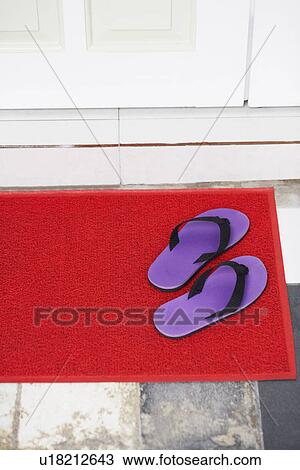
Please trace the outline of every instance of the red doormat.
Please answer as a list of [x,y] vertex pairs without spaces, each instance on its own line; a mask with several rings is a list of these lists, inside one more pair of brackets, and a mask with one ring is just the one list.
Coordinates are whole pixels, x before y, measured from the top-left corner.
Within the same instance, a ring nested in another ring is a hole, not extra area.
[[[292,331],[282,260],[273,190],[269,189],[214,189],[210,190],[141,190],[14,192],[0,194],[0,335],[0,382],[130,381],[207,381],[281,379],[295,378],[295,368]],[[243,312],[193,335],[177,340],[162,336],[152,325],[153,310],[163,303],[183,292],[162,293],[147,283],[147,268],[168,241],[171,230],[179,221],[188,219],[206,210],[220,207],[230,207],[244,212],[250,219],[250,231],[238,244],[212,262],[211,266],[240,255],[252,255],[261,258],[268,271],[268,285],[260,298]]]

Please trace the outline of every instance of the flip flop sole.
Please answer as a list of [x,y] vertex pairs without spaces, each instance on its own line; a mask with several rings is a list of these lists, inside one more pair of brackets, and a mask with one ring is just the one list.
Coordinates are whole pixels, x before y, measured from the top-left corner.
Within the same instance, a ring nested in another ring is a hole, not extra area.
[[[220,230],[216,223],[209,222],[189,222],[180,230],[179,235],[180,242],[171,252],[168,246],[164,249],[151,265],[148,271],[148,278],[150,283],[161,290],[168,291],[172,291],[177,290],[182,287],[202,268],[208,263],[207,261],[200,263],[195,263],[195,261],[201,254],[213,252],[217,250],[220,242]],[[203,212],[195,217],[216,216],[223,218],[227,218],[230,222],[230,237],[227,249],[233,246],[243,238],[249,229],[249,219],[245,214],[235,209],[221,208]]]
[[[188,299],[188,292],[164,304],[155,311],[153,319],[156,329],[165,336],[172,338],[179,338],[192,334],[221,320],[219,317],[208,319],[209,315],[222,310],[228,303],[233,291],[236,281],[236,275],[233,269],[228,266],[219,266],[207,279],[202,292]],[[230,260],[247,266],[249,271],[245,280],[245,288],[243,298],[239,309],[232,313],[222,315],[222,319],[226,318],[239,312],[247,307],[251,304],[261,295],[265,288],[267,283],[267,271],[262,261],[256,257],[250,256],[242,256]]]

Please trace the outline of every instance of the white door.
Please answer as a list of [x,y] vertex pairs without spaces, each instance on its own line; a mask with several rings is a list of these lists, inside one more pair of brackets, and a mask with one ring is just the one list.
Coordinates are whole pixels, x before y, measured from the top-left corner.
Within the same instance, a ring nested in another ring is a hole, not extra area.
[[0,0],[0,109],[63,108],[160,107],[201,106],[242,106],[244,101],[244,76],[246,65],[249,13],[249,0]]
[[267,37],[269,36],[262,53],[258,54],[256,60],[251,69],[250,76],[249,105],[253,107],[274,106],[300,106],[300,4],[299,0],[256,0],[255,5],[253,39],[253,55],[255,55]]

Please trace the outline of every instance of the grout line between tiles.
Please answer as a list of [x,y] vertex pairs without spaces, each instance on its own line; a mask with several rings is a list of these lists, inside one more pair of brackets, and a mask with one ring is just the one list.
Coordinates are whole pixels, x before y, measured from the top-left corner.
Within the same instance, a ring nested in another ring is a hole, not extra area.
[[11,448],[14,450],[18,449],[19,445],[19,430],[20,424],[21,406],[22,388],[22,384],[18,382],[17,387],[14,408],[12,426]]

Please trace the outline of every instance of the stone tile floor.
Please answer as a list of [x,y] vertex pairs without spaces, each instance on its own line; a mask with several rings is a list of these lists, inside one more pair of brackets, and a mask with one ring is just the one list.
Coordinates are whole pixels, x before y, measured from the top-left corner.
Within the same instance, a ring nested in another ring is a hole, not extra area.
[[139,448],[154,449],[236,449],[262,449],[263,443],[261,428],[257,384],[239,383],[209,383],[105,384],[54,384],[49,388],[49,384],[0,384],[0,449],[135,449]]
[[[300,385],[299,381],[248,383],[179,383],[137,384],[133,383],[47,384],[0,384],[0,449],[98,449],[165,449],[251,449],[270,448],[300,448]],[[259,182],[200,184],[192,187],[261,186],[275,185],[277,204],[281,207],[300,207],[300,181],[279,182]],[[290,304],[293,312],[298,358],[300,354],[299,318],[300,314],[300,285],[289,286]]]

